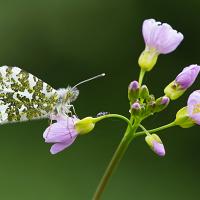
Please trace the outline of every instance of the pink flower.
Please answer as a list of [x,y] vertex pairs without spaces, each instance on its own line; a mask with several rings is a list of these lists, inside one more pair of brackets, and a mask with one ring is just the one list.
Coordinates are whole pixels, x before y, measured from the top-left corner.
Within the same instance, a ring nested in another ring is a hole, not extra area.
[[155,49],[155,51],[159,54],[167,54],[175,50],[183,39],[184,38],[182,34],[173,29],[169,24],[165,23],[158,22],[153,19],[148,19],[143,22],[143,26],[142,31],[144,39],[146,46],[147,49]]
[[187,104],[187,109],[189,117],[196,123],[199,125],[200,125],[200,90],[197,90],[195,91],[189,96]]
[[44,138],[46,143],[54,143],[49,151],[53,154],[55,154],[63,150],[71,145],[75,140],[78,134],[76,130],[75,129],[74,124],[78,119],[75,117],[65,117],[59,116],[56,119],[54,115],[54,120],[57,120],[57,122],[52,124],[45,130],[43,134],[43,138]]

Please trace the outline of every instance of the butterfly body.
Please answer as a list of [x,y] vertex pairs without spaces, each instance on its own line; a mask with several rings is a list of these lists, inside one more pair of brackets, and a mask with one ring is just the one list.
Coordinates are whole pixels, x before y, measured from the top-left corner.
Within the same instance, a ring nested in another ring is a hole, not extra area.
[[0,124],[11,122],[21,121],[25,121],[35,119],[46,118],[50,116],[59,114],[68,115],[71,107],[70,103],[76,99],[78,95],[78,89],[69,87],[65,89],[55,89],[35,76],[17,67],[2,66],[0,69]]

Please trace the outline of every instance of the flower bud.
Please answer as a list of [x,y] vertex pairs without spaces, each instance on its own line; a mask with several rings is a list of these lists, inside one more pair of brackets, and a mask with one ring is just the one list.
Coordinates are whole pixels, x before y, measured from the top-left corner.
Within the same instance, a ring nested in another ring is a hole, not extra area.
[[146,110],[146,114],[153,114],[155,112],[156,102],[155,101],[151,101],[147,103]]
[[96,121],[97,123],[97,117],[96,119],[91,117],[88,117],[84,118],[80,120],[77,121],[74,126],[75,126],[76,131],[81,135],[86,134],[93,130],[95,126]]
[[170,99],[166,96],[165,96],[158,98],[156,101],[155,112],[159,112],[165,109],[168,105],[170,101]]
[[146,85],[142,85],[140,89],[140,92],[139,97],[142,99],[148,99],[149,97],[149,91]]
[[200,70],[200,66],[196,65],[194,65],[194,64],[184,68],[182,72],[176,77],[175,82],[177,85],[183,89],[187,89],[193,84],[196,79],[198,75]]
[[141,54],[138,61],[139,66],[145,71],[150,71],[155,65],[157,61],[158,55],[159,55],[156,51],[155,49],[146,47],[144,51]]
[[132,102],[136,101],[139,96],[139,83],[136,81],[132,81],[129,86],[128,89],[128,97],[130,101],[131,102]]
[[152,93],[151,96],[150,94],[146,100],[148,103],[155,102],[155,97]]
[[168,85],[164,90],[164,93],[172,100],[174,100],[180,97],[194,82],[195,81],[200,70],[200,66],[196,65],[190,65],[189,67],[185,67],[181,73],[179,73],[175,80]]
[[136,102],[132,104],[131,107],[131,114],[136,116],[137,115],[140,113],[141,109],[141,105],[138,103],[140,102]]
[[163,144],[159,136],[155,134],[151,134],[153,135],[147,135],[145,138],[146,143],[147,143],[152,150],[153,151],[159,156],[164,156],[165,154],[165,149]]
[[175,121],[174,121],[176,125],[178,125],[183,128],[189,128],[193,126],[195,124],[193,120],[192,119],[188,114],[187,107],[184,107],[177,112]]

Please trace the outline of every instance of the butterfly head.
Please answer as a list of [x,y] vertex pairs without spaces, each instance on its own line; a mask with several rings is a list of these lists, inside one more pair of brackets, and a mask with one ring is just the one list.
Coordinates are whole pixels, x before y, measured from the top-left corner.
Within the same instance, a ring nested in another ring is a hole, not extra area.
[[67,88],[61,88],[56,91],[58,92],[60,99],[60,101],[65,104],[65,103],[69,104],[77,99],[78,95],[79,95],[79,91],[76,87],[72,87],[68,86]]
[[71,103],[76,100],[79,94],[79,89],[78,91],[77,86],[81,85],[82,84],[97,78],[105,76],[104,72],[103,74],[98,75],[80,82],[79,83],[72,87],[68,86],[67,88],[61,88],[57,90],[57,93],[59,97],[58,100],[56,107],[54,111],[56,114],[67,115],[72,113],[71,111],[71,107],[73,110],[75,114],[75,110],[72,104]]

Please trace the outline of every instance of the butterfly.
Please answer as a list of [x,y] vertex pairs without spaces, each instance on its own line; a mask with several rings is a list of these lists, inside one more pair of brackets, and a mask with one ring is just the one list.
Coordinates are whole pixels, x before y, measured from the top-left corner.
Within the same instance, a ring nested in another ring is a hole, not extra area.
[[70,104],[76,100],[79,94],[79,89],[78,91],[77,86],[81,84],[94,79],[100,77],[104,76],[106,74],[101,74],[83,81],[79,83],[73,87],[61,88],[57,90],[52,87],[35,76],[17,67],[2,66],[0,69],[0,124],[8,123],[12,122],[32,120],[35,119],[48,118],[52,115],[62,115],[67,116],[71,114],[74,107]]

